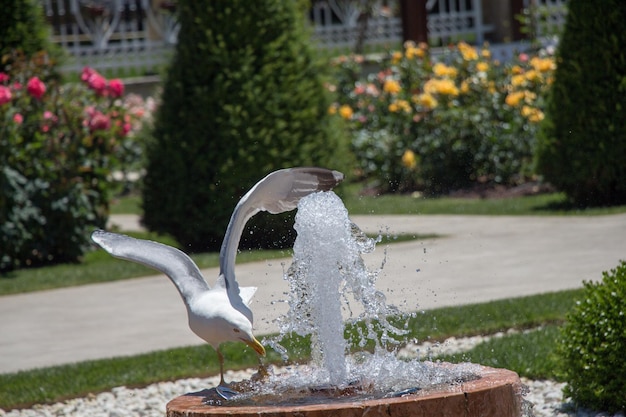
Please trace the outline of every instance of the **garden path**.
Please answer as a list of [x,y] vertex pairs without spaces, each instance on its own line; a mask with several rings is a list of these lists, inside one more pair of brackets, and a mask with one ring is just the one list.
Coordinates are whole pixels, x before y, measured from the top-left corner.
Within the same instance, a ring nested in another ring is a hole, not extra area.
[[[443,237],[380,246],[365,259],[371,267],[379,266],[386,251],[386,262],[376,285],[387,294],[388,302],[406,310],[417,310],[486,301],[580,287],[583,280],[601,279],[601,272],[615,267],[621,259],[626,259],[626,214],[599,216],[453,216],[445,215],[411,216],[353,216],[352,220],[367,232],[437,234]],[[83,360],[135,354],[162,349],[204,343],[187,328],[185,308],[172,284],[162,276],[156,276],[18,295],[0,297],[0,354],[0,373],[4,373]],[[282,301],[288,288],[281,276],[290,260],[285,259],[237,265],[239,284],[259,286],[251,307],[255,314],[256,333],[262,335],[276,330],[275,319],[288,308]],[[138,227],[137,218],[113,216],[112,221],[127,230]],[[217,276],[217,268],[202,271],[211,283]]]

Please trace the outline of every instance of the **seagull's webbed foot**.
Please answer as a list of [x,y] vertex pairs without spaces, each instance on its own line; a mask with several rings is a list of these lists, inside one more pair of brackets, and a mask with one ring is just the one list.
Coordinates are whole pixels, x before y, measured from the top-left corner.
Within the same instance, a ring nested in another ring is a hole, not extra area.
[[226,400],[230,400],[231,399],[239,394],[239,392],[232,389],[225,385],[220,384],[220,385],[216,387],[216,391],[219,396]]

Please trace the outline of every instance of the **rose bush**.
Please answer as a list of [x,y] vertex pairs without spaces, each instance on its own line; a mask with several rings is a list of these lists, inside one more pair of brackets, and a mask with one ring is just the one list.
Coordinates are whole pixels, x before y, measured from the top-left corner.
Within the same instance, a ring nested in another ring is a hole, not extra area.
[[435,60],[425,44],[417,45],[408,41],[403,50],[391,53],[379,72],[362,77],[362,57],[343,57],[336,61],[337,83],[329,87],[337,93],[337,100],[329,111],[347,120],[353,138],[352,145],[364,177],[374,180],[382,191],[424,190],[431,194],[439,194],[477,182],[490,182],[508,184],[524,181],[530,175],[534,142],[539,123],[543,118],[544,96],[555,66],[551,57],[521,55],[511,62],[504,65],[492,59],[488,47],[478,49],[463,42],[449,48]]
[[104,226],[108,216],[108,204],[114,185],[110,180],[111,171],[120,169],[120,153],[133,141],[132,132],[138,117],[127,110],[121,97],[123,84],[105,79],[92,69],[86,68],[82,76],[99,77],[98,81],[63,84],[48,74],[53,68],[45,64],[46,60],[37,57],[32,60],[15,61],[7,72],[0,75],[0,271],[22,266],[65,261],[74,261],[85,251],[90,228]]

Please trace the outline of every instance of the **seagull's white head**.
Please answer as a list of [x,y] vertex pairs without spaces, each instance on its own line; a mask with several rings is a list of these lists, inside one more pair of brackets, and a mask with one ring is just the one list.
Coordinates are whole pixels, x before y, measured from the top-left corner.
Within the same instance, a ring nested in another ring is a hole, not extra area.
[[225,333],[224,338],[228,337],[229,340],[234,341],[240,341],[251,347],[255,352],[261,356],[265,356],[265,349],[261,343],[254,337],[252,330],[252,325],[248,319],[241,314],[234,314],[227,317],[223,317],[220,326],[225,326],[221,329]]
[[233,332],[238,335],[238,339],[246,344],[252,348],[257,354],[261,356],[265,356],[266,352],[264,346],[256,339],[252,333],[251,329],[243,331],[240,329],[233,328]]

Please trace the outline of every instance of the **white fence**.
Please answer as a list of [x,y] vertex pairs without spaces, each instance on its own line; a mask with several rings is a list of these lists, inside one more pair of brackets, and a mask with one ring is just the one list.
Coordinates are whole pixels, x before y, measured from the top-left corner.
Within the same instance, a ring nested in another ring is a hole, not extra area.
[[173,46],[176,42],[178,26],[174,16],[173,3],[155,0],[43,0],[44,12],[53,29],[53,40],[60,45],[72,56],[65,69],[72,71],[80,70],[86,64],[102,70],[114,69],[118,72],[129,74],[135,73],[139,74],[154,71],[168,59]]
[[[53,39],[67,50],[72,58],[64,69],[76,72],[87,64],[100,70],[113,69],[120,75],[139,75],[157,71],[169,58],[177,38],[178,28],[174,13],[175,1],[157,0],[41,0],[47,17],[54,30]],[[365,47],[380,45],[395,47],[402,41],[402,24],[398,0],[318,0],[313,2],[309,16],[313,29],[313,40],[322,48],[340,48],[352,50],[358,45]],[[430,43],[443,45],[460,39],[480,45],[494,26],[484,23],[480,0],[428,0],[426,5],[428,34]],[[535,21],[553,25],[562,25],[564,18],[565,0],[527,0],[527,6],[537,5],[536,11],[542,13]]]
[[534,28],[535,34],[539,39],[551,36],[562,28],[565,22],[567,11],[566,0],[525,0],[529,3],[526,6],[530,13],[530,17],[532,20],[531,24]]
[[[398,1],[394,0],[379,1],[365,0],[319,0],[313,3],[311,15],[315,39],[322,48],[352,48],[360,42],[369,45],[388,45],[399,44],[402,40],[402,24]],[[472,42],[483,43],[485,34],[492,30],[492,26],[483,24],[483,20],[480,0],[428,0],[426,4],[427,14],[428,35],[431,43],[443,44],[460,39],[468,39]]]

